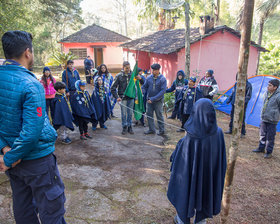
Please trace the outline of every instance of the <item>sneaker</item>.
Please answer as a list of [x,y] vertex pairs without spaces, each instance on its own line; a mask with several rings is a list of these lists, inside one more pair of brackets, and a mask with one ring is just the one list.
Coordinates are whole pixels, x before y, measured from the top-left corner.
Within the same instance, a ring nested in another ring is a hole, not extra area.
[[255,148],[257,149],[252,150],[252,152],[259,153],[264,153],[266,151],[263,149]]
[[92,138],[88,133],[85,133],[84,136],[89,139],[93,139]]
[[125,135],[127,131],[127,126],[124,126],[122,131],[122,135]]
[[181,128],[177,130],[175,131],[177,132],[184,132],[186,131],[182,128]]
[[92,126],[92,131],[96,131],[97,127]]
[[232,131],[228,130],[229,131],[223,132],[226,134],[232,134]]
[[133,134],[134,134],[134,133],[131,126],[129,126],[128,129],[128,133]]
[[87,140],[87,139],[84,135],[83,133],[81,136],[80,134],[80,139],[83,140]]
[[103,125],[102,127],[101,125],[101,128],[106,129],[108,129],[107,126]]
[[272,157],[271,153],[265,153],[264,158],[267,159],[271,158]]
[[67,138],[62,140],[61,143],[67,145],[71,143],[72,142],[70,138],[69,140],[68,136]]
[[144,132],[145,135],[154,134],[155,134],[155,131],[148,130]]

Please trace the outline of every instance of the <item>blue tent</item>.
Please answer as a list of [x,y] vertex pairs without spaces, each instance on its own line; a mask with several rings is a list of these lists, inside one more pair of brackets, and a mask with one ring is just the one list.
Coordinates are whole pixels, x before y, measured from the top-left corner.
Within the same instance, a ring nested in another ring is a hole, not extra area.
[[[278,77],[266,75],[261,75],[257,76],[253,76],[247,79],[252,85],[252,95],[251,99],[248,104],[246,113],[246,117],[245,122],[248,124],[258,127],[260,126],[261,119],[261,112],[264,100],[264,95],[267,90],[268,82],[271,80],[276,78],[280,80]],[[226,105],[226,101],[232,92],[234,86],[231,87],[231,88],[224,92],[224,94],[218,98],[217,102],[214,103],[215,107],[219,110],[228,114],[230,114],[231,110],[231,104]],[[280,132],[280,121],[277,126],[277,132]]]

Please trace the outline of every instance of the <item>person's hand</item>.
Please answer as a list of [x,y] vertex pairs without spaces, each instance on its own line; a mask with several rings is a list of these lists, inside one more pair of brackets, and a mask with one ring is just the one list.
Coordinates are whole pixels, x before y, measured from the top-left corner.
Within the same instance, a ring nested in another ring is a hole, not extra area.
[[142,80],[141,79],[140,75],[138,75],[134,77],[138,80]]
[[8,146],[7,146],[3,148],[2,151],[4,155],[9,151],[12,149]]
[[1,155],[0,158],[0,171],[4,172],[8,170],[10,168],[6,166],[4,162],[4,158],[3,160],[4,156]]
[[152,101],[150,100],[146,101],[150,104],[152,104]]
[[68,93],[67,91],[66,96],[69,97],[70,95],[69,91]]
[[117,102],[119,102],[123,100],[119,97],[118,99],[117,97]]

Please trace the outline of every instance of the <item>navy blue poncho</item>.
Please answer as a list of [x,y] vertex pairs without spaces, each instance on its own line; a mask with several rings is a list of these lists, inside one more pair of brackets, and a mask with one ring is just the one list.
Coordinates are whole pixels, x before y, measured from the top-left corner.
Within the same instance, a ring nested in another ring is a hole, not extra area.
[[195,223],[220,213],[226,167],[226,151],[223,133],[221,129],[217,126],[215,109],[212,103],[209,99],[200,99],[195,103],[190,117],[184,126],[187,132],[186,136],[179,141],[171,157],[172,164],[171,169],[171,175],[167,195],[168,198],[175,208],[181,220],[185,223],[190,223],[190,218],[196,215]]
[[96,83],[91,97],[91,101],[93,104],[95,108],[97,116],[97,120],[101,121],[104,123],[109,117],[110,119],[111,111],[111,105],[110,101],[109,96],[106,92],[104,86],[99,87],[98,83]]
[[73,117],[68,104],[65,94],[61,95],[63,94],[56,93],[55,97],[52,102],[54,106],[54,116],[52,120],[53,127],[54,126],[57,130],[60,126],[64,126],[66,127],[72,131],[74,130],[73,121]]

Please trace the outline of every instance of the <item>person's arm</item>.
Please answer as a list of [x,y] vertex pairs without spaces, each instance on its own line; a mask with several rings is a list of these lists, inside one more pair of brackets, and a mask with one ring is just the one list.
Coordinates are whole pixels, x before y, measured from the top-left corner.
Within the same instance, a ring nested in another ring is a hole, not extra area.
[[175,80],[172,84],[172,86],[166,90],[166,94],[167,93],[173,92],[176,88],[176,82]]
[[62,74],[62,82],[65,83],[66,87],[66,92],[70,92],[69,91],[67,83],[66,75],[66,71],[65,70]]
[[0,136],[0,154],[4,155],[2,154],[5,153],[1,150],[4,150],[5,147],[9,147],[5,140],[3,140],[5,139]]
[[139,81],[142,86],[145,82],[145,80],[144,76],[140,76],[141,78]]
[[196,88],[196,97],[195,102],[204,97],[203,96],[203,95],[201,90],[197,87]]
[[77,75],[78,80],[81,80],[79,74],[78,70],[76,70],[74,71],[78,74]]
[[45,116],[45,98],[43,88],[39,83],[31,83],[25,87],[24,97],[23,101],[22,110],[22,128],[19,134],[19,137],[16,138],[11,148],[11,151],[7,152],[4,157],[4,162],[7,167],[12,167],[12,164],[21,159],[22,159],[32,151],[34,146],[36,145],[42,132]]
[[236,90],[236,82],[235,85],[233,89],[231,94],[226,101],[226,104],[229,104],[232,100]]
[[119,85],[119,78],[118,74],[115,78],[111,87],[111,92],[114,98],[116,99],[120,98],[119,97],[117,93],[117,89]]
[[150,99],[153,103],[153,101],[157,101],[161,99],[164,95],[164,94],[166,91],[167,82],[165,78],[164,79],[161,83],[161,88],[159,92],[159,93],[152,97],[150,97]]
[[147,93],[148,85],[148,78],[147,78],[144,84],[143,86],[142,84],[142,88],[141,86],[143,96]]
[[219,87],[218,89],[218,85],[216,81],[217,80],[213,80],[212,85],[211,85],[213,90],[208,94],[211,96],[212,96],[218,93]]

